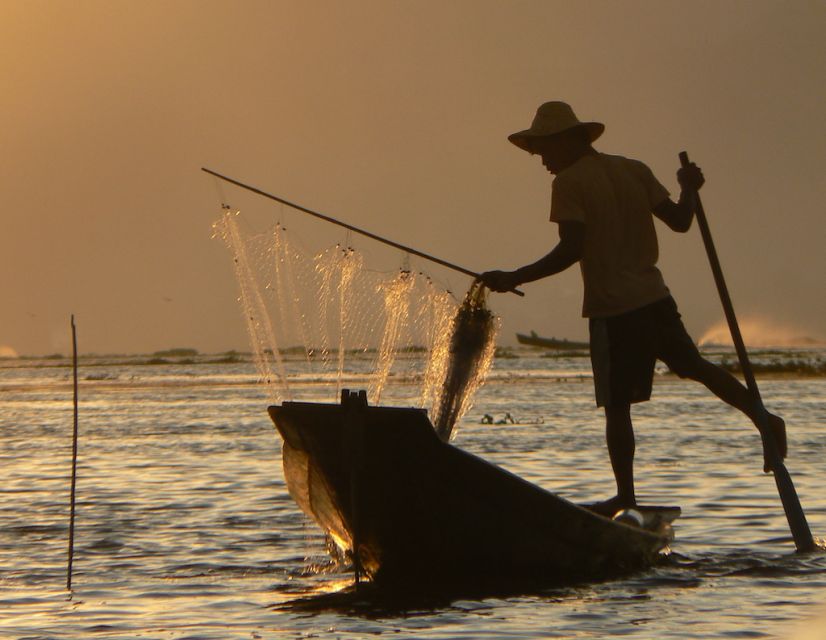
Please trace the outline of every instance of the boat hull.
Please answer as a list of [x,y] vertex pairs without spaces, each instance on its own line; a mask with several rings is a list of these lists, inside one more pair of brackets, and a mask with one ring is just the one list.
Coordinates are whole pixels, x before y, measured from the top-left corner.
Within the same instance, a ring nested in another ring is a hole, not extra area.
[[653,523],[653,531],[612,521],[532,484],[499,467],[438,439],[423,409],[367,407],[366,403],[328,404],[287,402],[268,410],[284,440],[284,467],[289,490],[300,506],[347,551],[358,550],[354,561],[379,585],[426,585],[450,588],[460,585],[503,588],[509,585],[549,585],[609,577],[652,564],[671,539],[667,521]]
[[587,351],[591,348],[588,342],[582,342],[570,341],[566,339],[546,338],[539,336],[533,331],[529,335],[517,333],[516,336],[518,342],[524,345],[549,349],[568,351]]

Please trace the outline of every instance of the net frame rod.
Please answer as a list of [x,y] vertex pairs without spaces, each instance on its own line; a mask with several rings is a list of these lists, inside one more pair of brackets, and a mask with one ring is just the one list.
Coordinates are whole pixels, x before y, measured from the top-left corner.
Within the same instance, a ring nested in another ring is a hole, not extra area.
[[[468,269],[405,245],[396,242],[319,212],[264,191],[256,187],[249,185],[205,167],[201,167],[202,171],[224,181],[312,216],[400,250],[472,277],[478,280],[480,273]],[[511,292],[524,297],[524,292],[515,289]]]

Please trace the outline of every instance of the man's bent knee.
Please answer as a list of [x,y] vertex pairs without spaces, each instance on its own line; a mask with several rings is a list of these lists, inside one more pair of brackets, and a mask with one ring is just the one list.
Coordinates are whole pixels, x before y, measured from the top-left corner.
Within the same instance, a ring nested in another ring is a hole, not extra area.
[[706,360],[698,353],[690,355],[683,355],[679,358],[670,359],[665,361],[671,371],[681,378],[699,381],[703,379],[705,370],[710,366],[716,366]]

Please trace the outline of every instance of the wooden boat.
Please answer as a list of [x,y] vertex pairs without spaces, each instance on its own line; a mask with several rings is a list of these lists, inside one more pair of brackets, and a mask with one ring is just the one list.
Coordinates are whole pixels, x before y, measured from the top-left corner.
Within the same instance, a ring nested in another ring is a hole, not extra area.
[[546,338],[537,335],[535,331],[531,331],[529,335],[516,333],[517,341],[521,344],[549,349],[566,350],[589,350],[589,342],[582,342],[570,341],[566,339],[558,339],[554,337]]
[[543,586],[604,578],[645,567],[656,560],[672,539],[670,523],[680,513],[679,507],[645,510],[645,529],[614,521],[568,501],[456,447],[439,440],[424,410],[410,408],[368,407],[365,394],[343,392],[341,404],[289,402],[269,407],[269,413],[284,439],[283,460],[288,490],[299,505],[345,550],[359,572],[371,578],[377,586],[406,589],[498,591],[529,586]]

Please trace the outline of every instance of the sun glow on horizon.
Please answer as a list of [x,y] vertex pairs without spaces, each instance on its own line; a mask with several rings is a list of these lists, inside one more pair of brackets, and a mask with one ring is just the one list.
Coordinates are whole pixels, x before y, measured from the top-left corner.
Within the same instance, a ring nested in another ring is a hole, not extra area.
[[0,344],[0,358],[18,358],[19,356],[15,349],[8,345]]
[[[745,345],[756,347],[812,347],[826,345],[826,340],[822,336],[810,335],[804,330],[775,322],[766,318],[748,317],[738,322]],[[717,345],[729,346],[733,344],[726,320],[720,320],[704,332],[698,341],[699,346]]]

